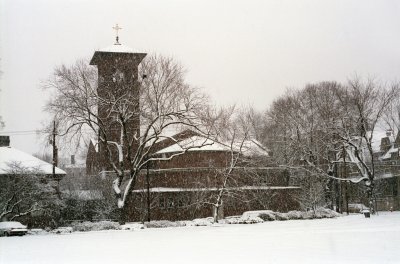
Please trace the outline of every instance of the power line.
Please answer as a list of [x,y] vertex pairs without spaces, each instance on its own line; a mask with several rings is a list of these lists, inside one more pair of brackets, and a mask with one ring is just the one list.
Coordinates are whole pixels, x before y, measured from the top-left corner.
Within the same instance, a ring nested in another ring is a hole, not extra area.
[[[35,130],[23,130],[5,131],[0,131],[0,135],[21,135],[38,134],[51,134],[51,132],[49,131],[37,129]],[[88,129],[82,129],[82,131],[92,132],[94,130]]]
[[6,133],[28,133],[32,132],[39,133],[46,132],[43,130],[36,129],[34,130],[22,130],[6,131],[0,131],[1,134]]
[[27,136],[32,135],[45,134],[48,132],[37,130],[32,131],[25,130],[27,131],[0,131],[0,135],[15,136]]

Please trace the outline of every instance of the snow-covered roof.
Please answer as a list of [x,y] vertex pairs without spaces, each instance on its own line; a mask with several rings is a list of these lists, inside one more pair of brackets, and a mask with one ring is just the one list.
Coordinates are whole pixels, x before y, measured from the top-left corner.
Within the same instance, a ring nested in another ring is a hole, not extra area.
[[[156,154],[172,153],[185,151],[183,150],[187,149],[190,151],[231,151],[230,143],[220,143],[208,138],[201,136],[192,136],[165,148],[158,151]],[[243,155],[248,156],[268,156],[268,152],[258,141],[254,140],[247,140],[243,142],[234,143],[232,147],[234,151],[240,151]]]
[[216,142],[210,139],[200,136],[193,136],[188,138],[174,144],[158,151],[156,154],[172,153],[177,152],[181,152],[185,150],[186,149],[188,149],[188,151],[226,151],[230,149],[226,146],[222,144]]
[[[381,146],[381,141],[382,139],[387,137],[392,145],[394,144],[395,140],[394,134],[392,132],[388,137],[387,132],[387,131],[377,129],[373,132],[373,136],[371,144],[372,148],[374,153],[379,152],[380,152]],[[371,131],[368,131],[368,136],[370,135]]]
[[399,149],[400,148],[395,148],[393,145],[385,154],[380,157],[381,160],[389,159],[391,158],[393,153],[398,153]]
[[[11,147],[0,147],[0,175],[11,174],[9,173],[13,170],[12,166],[17,165],[22,174],[26,174],[30,173],[37,174],[52,174],[53,166],[50,164],[31,155],[24,152]],[[55,174],[59,175],[63,175],[67,173],[66,172],[56,167],[55,170]],[[14,169],[14,173],[18,173],[15,171]]]
[[[151,192],[161,192],[159,193],[166,192],[191,192],[210,191],[215,191],[220,190],[216,187],[204,188],[177,188],[159,187],[149,188],[150,193]],[[272,190],[291,189],[300,189],[300,187],[294,186],[241,186],[237,187],[227,187],[226,190]],[[147,192],[147,189],[137,189],[132,191],[132,192],[136,193]]]
[[101,52],[107,52],[124,53],[138,53],[132,49],[132,48],[122,44],[115,44],[110,46],[97,50]]
[[128,57],[132,59],[134,58],[134,61],[139,64],[144,58],[146,55],[146,53],[138,52],[127,46],[118,43],[98,50],[96,51],[95,52],[89,64],[92,65],[96,65],[104,63],[103,59],[109,57],[110,53],[114,53],[114,55],[119,56]]
[[[241,152],[246,156],[269,156],[267,149],[265,149],[261,143],[254,139],[250,140],[248,140],[243,142],[243,144],[241,148]],[[239,149],[240,148],[240,144],[237,144],[237,148]]]

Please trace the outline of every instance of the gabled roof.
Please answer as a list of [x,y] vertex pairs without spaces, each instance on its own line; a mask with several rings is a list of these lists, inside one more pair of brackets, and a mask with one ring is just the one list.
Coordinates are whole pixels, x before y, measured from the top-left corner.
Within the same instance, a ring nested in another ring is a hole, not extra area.
[[216,142],[210,139],[200,136],[192,136],[176,143],[163,149],[159,150],[156,154],[160,154],[177,152],[181,152],[185,150],[186,149],[188,149],[188,151],[229,151],[229,148],[225,145]]
[[124,58],[126,62],[130,62],[134,61],[137,64],[139,64],[147,54],[145,53],[136,52],[131,48],[127,46],[120,44],[114,44],[114,45],[95,51],[95,52],[89,64],[92,65],[97,65],[105,59],[108,58],[108,59],[117,57]]
[[170,131],[167,129],[162,133],[163,139],[153,144],[153,142],[149,142],[147,146],[152,146],[152,152],[156,152],[160,150],[168,147],[175,144],[178,142],[191,137],[194,136],[199,136],[200,134],[190,129],[185,129],[179,132],[178,133],[179,129],[175,127]]
[[383,160],[390,159],[392,157],[392,153],[398,153],[399,149],[400,148],[395,148],[393,145],[386,153],[379,158],[379,159]]
[[[11,147],[0,147],[0,175],[19,174],[42,174],[51,175],[52,173],[53,165],[37,158],[29,154]],[[65,175],[66,172],[56,167],[55,172],[56,175]]]
[[98,51],[103,52],[107,52],[124,53],[138,53],[132,49],[132,48],[122,44],[115,44],[110,46],[109,46],[105,48],[99,49]]
[[189,137],[184,138],[173,144],[159,150],[155,154],[161,154],[181,152],[187,149],[190,151],[223,151],[228,152],[232,150],[236,152],[240,151],[243,155],[248,156],[269,156],[268,152],[262,145],[262,144],[255,140],[249,140],[234,142],[231,147],[231,142],[218,142],[215,140],[199,135],[194,135]]

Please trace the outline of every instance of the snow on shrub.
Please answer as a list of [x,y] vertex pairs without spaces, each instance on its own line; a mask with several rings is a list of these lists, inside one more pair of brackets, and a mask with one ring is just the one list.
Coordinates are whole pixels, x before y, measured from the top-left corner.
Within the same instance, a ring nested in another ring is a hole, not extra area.
[[136,230],[143,229],[145,228],[144,224],[140,223],[125,223],[125,224],[120,226],[120,229],[123,230],[128,230],[132,231]]
[[267,210],[268,211],[263,211],[258,215],[262,220],[267,221],[275,221],[277,219],[275,213],[273,211]]
[[284,221],[289,220],[288,214],[286,213],[274,212],[274,213],[276,220],[280,221]]
[[238,223],[241,224],[251,224],[260,223],[264,222],[264,220],[257,216],[251,215],[250,216],[244,217],[242,217],[240,218]]
[[272,221],[276,220],[276,218],[272,210],[261,210],[259,211],[250,211],[244,212],[239,221],[241,223],[249,224],[254,223],[258,223],[266,221]]
[[219,222],[219,223],[224,224],[239,224],[241,216],[230,216],[228,217],[224,218],[226,219],[221,219]]
[[72,227],[74,231],[92,231],[111,230],[118,230],[121,228],[120,227],[119,223],[115,222],[107,221],[102,221],[98,222],[88,222],[76,223],[78,222],[72,223]]
[[174,222],[165,220],[162,220],[158,221],[153,221],[144,223],[144,226],[147,228],[162,228],[173,227],[177,227],[186,226],[181,222]]
[[305,219],[311,219],[318,218],[314,213],[314,211],[310,210],[311,211],[302,212],[302,218]]
[[288,218],[288,219],[292,220],[303,219],[303,212],[299,211],[290,211],[287,213],[286,214]]
[[320,207],[322,208],[318,208],[315,212],[315,216],[316,215],[320,218],[332,218],[341,216],[340,214],[335,211],[330,209],[324,208]]
[[[266,214],[265,211],[246,211],[248,212],[244,212],[242,216],[239,219],[238,223],[243,224],[251,224],[264,222],[264,221],[260,216],[261,214]],[[267,217],[264,215],[263,215],[263,217]]]
[[202,218],[194,219],[192,222],[193,225],[196,226],[209,226],[213,224],[213,218],[211,217],[207,218]]
[[61,227],[57,228],[51,231],[51,233],[58,234],[66,234],[71,233],[73,232],[73,228],[71,227]]
[[265,221],[272,221],[279,220],[277,221],[292,220],[304,219],[327,218],[332,218],[340,216],[340,214],[332,210],[325,208],[319,208],[315,211],[309,211],[306,212],[302,211],[290,211],[286,213],[274,212],[270,210],[248,211],[243,213],[243,214],[239,219],[235,220],[227,220],[223,221],[229,224],[244,223],[246,224],[251,223],[257,223]]
[[305,211],[291,211],[286,214],[289,216],[289,219],[312,219],[331,218],[338,217],[341,215],[340,214],[330,209],[324,208],[320,207],[322,208],[318,208],[314,211],[312,210],[304,212]]

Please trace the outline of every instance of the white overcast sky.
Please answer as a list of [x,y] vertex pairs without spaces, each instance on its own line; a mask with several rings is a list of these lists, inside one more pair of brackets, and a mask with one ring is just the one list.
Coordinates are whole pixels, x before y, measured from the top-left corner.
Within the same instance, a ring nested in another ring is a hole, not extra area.
[[[0,114],[6,123],[3,133],[9,131],[22,131],[38,129],[46,116],[42,111],[47,96],[40,88],[40,83],[50,75],[54,66],[64,63],[69,64],[80,58],[90,58],[95,50],[113,44],[114,40],[113,24],[118,23],[123,29],[120,34],[121,43],[143,52],[154,52],[172,56],[182,63],[188,70],[187,80],[192,84],[201,87],[219,104],[237,103],[242,104],[252,104],[258,109],[263,110],[288,87],[303,87],[306,83],[328,80],[344,81],[355,74],[376,77],[383,81],[398,81],[400,72],[400,1],[366,0],[305,1],[299,0],[228,1],[206,0],[193,1],[183,0],[104,1],[50,0],[0,0],[0,45],[1,71]],[[41,151],[43,144],[33,135],[11,136],[11,145],[30,153]]]

